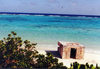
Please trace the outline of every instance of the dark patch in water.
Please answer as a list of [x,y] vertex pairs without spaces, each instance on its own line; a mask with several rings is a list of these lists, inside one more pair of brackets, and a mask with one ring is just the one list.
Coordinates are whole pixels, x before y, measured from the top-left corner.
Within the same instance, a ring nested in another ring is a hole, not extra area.
[[37,25],[33,27],[41,28],[48,27],[52,27],[49,25]]
[[48,22],[64,22],[66,21],[56,20],[48,20]]
[[9,21],[9,22],[18,21],[30,21],[28,19],[20,17],[0,17],[0,20]]
[[11,25],[3,24],[5,25],[0,25],[0,27],[9,27]]

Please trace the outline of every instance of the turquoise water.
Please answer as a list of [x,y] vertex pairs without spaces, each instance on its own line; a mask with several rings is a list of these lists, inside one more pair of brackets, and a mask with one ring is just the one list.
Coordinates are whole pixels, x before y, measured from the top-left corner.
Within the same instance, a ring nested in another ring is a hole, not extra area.
[[45,44],[57,46],[57,42],[60,41],[65,41],[78,42],[84,45],[85,45],[85,47],[93,49],[99,49],[100,51],[100,18],[84,17],[67,17],[51,16],[40,16],[24,15],[0,15],[0,39],[3,39],[3,37],[6,37],[8,33],[11,33],[9,32],[14,31],[18,33],[18,36],[21,36],[24,40],[27,39],[33,42],[37,42],[38,44],[43,45]]

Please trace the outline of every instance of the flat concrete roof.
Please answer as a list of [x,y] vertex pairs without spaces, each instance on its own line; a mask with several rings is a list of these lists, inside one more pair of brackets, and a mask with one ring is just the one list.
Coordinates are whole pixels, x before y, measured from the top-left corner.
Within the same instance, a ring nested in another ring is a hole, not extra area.
[[79,47],[84,47],[82,44],[74,42],[69,42],[61,41],[57,41],[60,43],[64,46],[78,46],[76,47],[81,46]]

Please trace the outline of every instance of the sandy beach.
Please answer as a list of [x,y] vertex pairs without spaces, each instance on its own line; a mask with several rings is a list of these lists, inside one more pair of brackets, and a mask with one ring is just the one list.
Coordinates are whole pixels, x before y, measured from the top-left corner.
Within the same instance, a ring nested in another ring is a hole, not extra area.
[[48,47],[42,47],[38,46],[36,47],[38,51],[40,54],[44,54],[44,56],[47,52],[51,52],[55,57],[59,59],[59,62],[63,62],[64,65],[68,67],[70,67],[70,64],[77,61],[78,63],[82,64],[86,64],[88,61],[89,64],[93,64],[95,67],[97,63],[100,67],[100,54],[95,52],[96,53],[91,52],[87,52],[88,49],[85,49],[84,59],[79,60],[77,59],[61,59],[61,58],[58,52],[57,51],[57,47],[50,47],[46,46]]

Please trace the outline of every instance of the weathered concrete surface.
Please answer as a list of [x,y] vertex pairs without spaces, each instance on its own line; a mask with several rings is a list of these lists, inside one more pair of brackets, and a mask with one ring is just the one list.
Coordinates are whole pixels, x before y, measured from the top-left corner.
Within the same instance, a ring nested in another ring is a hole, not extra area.
[[[58,45],[59,45],[58,50],[62,58],[62,59],[69,59],[73,57],[74,59],[83,59],[84,56],[84,49],[86,48],[82,45],[78,43],[74,43],[74,42],[62,42],[60,41],[58,42]],[[71,57],[71,56],[73,56]],[[73,50],[73,51],[72,51]]]

